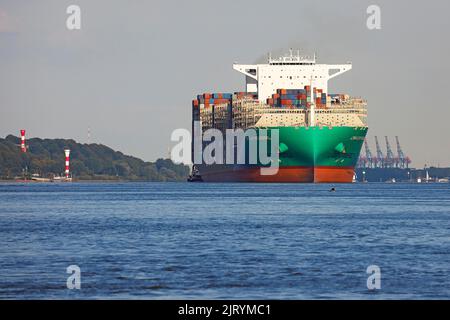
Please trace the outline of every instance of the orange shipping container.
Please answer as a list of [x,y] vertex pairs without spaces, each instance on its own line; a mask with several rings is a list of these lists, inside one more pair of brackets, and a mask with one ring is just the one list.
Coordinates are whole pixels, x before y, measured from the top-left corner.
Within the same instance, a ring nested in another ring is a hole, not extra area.
[[226,103],[229,101],[226,99],[214,99],[214,104],[221,104]]

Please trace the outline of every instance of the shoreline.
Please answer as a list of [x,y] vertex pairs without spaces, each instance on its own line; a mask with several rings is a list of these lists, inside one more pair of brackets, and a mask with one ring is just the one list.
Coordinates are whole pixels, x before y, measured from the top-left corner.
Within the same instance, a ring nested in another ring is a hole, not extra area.
[[143,182],[141,183],[149,182],[162,183],[160,182],[169,183],[178,183],[182,182],[183,183],[188,181],[163,181],[141,180],[76,180],[69,182],[49,182],[47,181],[45,182],[29,180],[25,181],[10,180],[0,179],[0,183],[13,183],[22,184],[26,183],[39,184],[60,184],[81,183],[118,183],[139,182]]

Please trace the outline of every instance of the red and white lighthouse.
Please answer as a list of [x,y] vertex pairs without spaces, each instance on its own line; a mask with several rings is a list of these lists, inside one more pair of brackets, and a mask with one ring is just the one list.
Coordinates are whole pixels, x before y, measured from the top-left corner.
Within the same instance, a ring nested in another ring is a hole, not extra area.
[[21,146],[20,144],[21,150],[22,152],[26,152],[26,148],[25,133],[26,131],[23,129],[20,130],[21,140]]
[[66,179],[70,178],[69,177],[69,170],[70,154],[70,150],[68,149],[66,149],[64,150],[65,154],[65,171]]

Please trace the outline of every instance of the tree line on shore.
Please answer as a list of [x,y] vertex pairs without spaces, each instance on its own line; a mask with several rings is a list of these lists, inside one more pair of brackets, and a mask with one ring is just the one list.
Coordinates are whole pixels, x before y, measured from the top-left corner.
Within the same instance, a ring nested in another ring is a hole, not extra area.
[[27,147],[27,152],[21,152],[20,145],[20,138],[9,134],[5,139],[0,138],[0,179],[8,180],[27,175],[38,174],[43,177],[48,177],[52,175],[61,175],[64,171],[65,159],[64,148],[70,149],[70,170],[74,178],[80,180],[121,180],[144,181],[185,181],[189,173],[189,167],[181,164],[174,164],[170,159],[159,159],[154,162],[146,162],[138,158],[126,155],[101,144],[82,144],[70,139],[48,139],[32,138],[26,141]]

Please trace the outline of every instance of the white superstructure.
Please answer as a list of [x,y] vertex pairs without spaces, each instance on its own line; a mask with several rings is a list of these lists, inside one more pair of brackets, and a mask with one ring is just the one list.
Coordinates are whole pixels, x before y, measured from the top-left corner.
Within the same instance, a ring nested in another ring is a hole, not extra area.
[[219,129],[224,133],[226,129],[235,128],[245,129],[254,127],[265,128],[286,126],[291,127],[358,127],[363,128],[367,127],[367,103],[364,99],[343,94],[328,94],[328,80],[352,69],[351,63],[338,65],[316,64],[316,57],[306,57],[299,54],[294,55],[291,50],[289,55],[274,59],[269,56],[268,64],[243,65],[239,64],[233,64],[233,68],[246,76],[246,93],[238,92],[229,95],[227,99],[211,98],[211,94],[207,93],[197,96],[197,100],[193,100],[193,119],[201,121],[202,131],[212,128]]
[[273,58],[269,55],[268,64],[233,64],[233,69],[240,72],[246,76],[246,91],[251,92],[258,93],[258,100],[264,101],[279,89],[297,89],[302,88],[306,85],[310,85],[311,81],[314,81],[314,86],[323,90],[324,93],[328,93],[328,80],[333,78],[351,69],[352,63],[340,64],[317,64],[315,55],[311,57],[300,55],[299,50],[295,55],[291,49],[289,55]]

